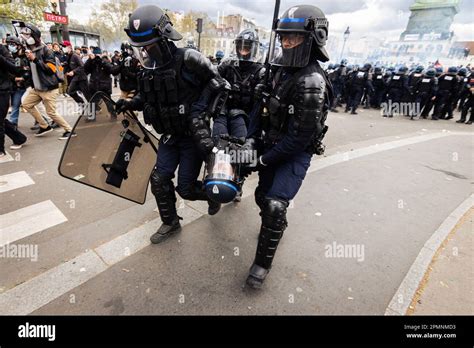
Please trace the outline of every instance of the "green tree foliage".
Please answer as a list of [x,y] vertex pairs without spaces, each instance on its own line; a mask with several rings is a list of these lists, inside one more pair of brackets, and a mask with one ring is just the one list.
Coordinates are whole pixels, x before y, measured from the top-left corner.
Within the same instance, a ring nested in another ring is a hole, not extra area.
[[48,0],[24,0],[20,2],[0,1],[0,16],[3,16],[18,20],[21,20],[29,22],[36,23],[43,21],[43,12],[48,9]]

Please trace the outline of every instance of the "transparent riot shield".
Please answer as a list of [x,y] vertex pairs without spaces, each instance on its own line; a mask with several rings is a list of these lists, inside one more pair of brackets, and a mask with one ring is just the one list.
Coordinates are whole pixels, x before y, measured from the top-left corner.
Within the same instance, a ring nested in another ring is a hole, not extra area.
[[115,110],[115,103],[105,94],[98,92],[91,99],[89,105],[77,121],[73,130],[77,135],[68,139],[61,158],[58,170],[61,176],[141,204],[145,203],[146,195],[150,176],[155,164],[158,143],[158,139],[144,128],[133,113],[129,112],[117,114]]

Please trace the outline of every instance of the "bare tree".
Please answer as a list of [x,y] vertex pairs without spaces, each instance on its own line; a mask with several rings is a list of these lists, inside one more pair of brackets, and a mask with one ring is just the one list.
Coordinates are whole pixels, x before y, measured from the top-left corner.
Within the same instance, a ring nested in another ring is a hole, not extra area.
[[103,41],[108,48],[112,46],[117,47],[121,41],[126,41],[127,37],[124,30],[128,25],[129,14],[135,10],[138,6],[136,0],[129,1],[125,0],[109,0],[100,6],[99,10],[95,9],[93,11],[90,19],[88,25],[89,26],[95,29],[95,31],[99,32]]

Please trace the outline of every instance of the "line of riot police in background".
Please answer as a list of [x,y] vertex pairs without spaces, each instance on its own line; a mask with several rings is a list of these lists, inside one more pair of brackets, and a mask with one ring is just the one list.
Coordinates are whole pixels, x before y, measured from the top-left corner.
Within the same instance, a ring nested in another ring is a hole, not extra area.
[[431,115],[431,120],[449,120],[453,118],[456,110],[461,113],[460,119],[455,122],[470,124],[474,121],[473,110],[474,76],[474,67],[450,67],[446,69],[438,65],[426,67],[420,65],[410,69],[405,66],[396,67],[372,66],[369,62],[361,66],[348,64],[347,60],[343,59],[340,64],[328,64],[326,70],[334,87],[335,93],[332,108],[332,112],[338,112],[337,108],[345,106],[344,111],[353,114],[357,114],[357,109],[361,104],[364,109],[374,108],[379,109],[384,117],[392,117],[396,114],[406,116],[413,120],[417,117],[426,119]]

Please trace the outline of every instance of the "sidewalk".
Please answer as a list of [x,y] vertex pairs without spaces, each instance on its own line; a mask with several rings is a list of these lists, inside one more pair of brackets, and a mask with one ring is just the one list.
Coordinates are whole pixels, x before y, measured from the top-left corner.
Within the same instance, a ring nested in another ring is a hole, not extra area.
[[408,315],[471,315],[474,311],[474,233],[473,224],[474,210],[472,207],[461,219],[437,252],[430,265],[425,275],[407,312]]

